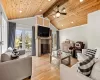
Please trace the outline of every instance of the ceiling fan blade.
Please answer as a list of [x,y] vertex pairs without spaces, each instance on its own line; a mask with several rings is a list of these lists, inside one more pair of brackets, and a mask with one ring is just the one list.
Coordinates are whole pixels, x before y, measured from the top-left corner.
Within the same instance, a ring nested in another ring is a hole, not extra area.
[[65,10],[66,12],[66,8],[64,7],[60,10],[63,11]]
[[52,16],[56,14],[51,14],[48,16]]
[[61,6],[57,5],[57,12],[59,12],[59,7]]
[[52,11],[56,13],[58,11],[54,10]]
[[67,13],[59,13],[62,15],[67,15]]
[[57,8],[61,7],[59,6],[61,5],[57,5]]

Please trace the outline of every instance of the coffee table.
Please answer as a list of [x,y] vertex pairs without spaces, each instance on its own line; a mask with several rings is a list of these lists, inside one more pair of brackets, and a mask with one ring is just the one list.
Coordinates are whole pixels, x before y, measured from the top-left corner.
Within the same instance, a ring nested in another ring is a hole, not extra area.
[[[56,58],[59,62],[58,66],[59,65],[61,64],[70,65],[71,61],[70,62],[71,53],[69,52],[65,52],[61,50],[53,50],[51,55],[50,56],[50,63],[52,63],[52,58]],[[66,61],[66,59],[67,59],[67,60]]]

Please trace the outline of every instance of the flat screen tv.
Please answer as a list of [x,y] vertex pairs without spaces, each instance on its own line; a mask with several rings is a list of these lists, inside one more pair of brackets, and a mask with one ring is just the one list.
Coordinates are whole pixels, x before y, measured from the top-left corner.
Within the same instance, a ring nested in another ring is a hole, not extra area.
[[49,37],[50,32],[50,28],[45,27],[41,26],[38,26],[38,36],[43,37]]

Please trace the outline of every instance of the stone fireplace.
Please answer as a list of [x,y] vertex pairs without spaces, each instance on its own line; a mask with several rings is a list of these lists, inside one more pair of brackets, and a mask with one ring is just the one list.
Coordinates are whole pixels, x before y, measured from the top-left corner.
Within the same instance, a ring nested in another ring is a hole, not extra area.
[[44,54],[47,54],[52,52],[52,38],[50,37],[45,38],[47,37],[43,38],[45,37],[38,37],[38,39],[36,39],[37,46],[36,44],[37,47],[36,48],[37,51],[35,52],[37,52],[36,55],[36,56],[40,56]]
[[41,54],[45,54],[50,53],[50,49],[49,40],[47,39],[48,40],[42,39],[41,42]]

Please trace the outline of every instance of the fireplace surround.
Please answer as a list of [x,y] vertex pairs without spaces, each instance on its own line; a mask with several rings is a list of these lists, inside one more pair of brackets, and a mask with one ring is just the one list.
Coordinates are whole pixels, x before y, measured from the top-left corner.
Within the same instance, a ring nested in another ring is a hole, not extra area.
[[38,37],[36,40],[36,56],[38,56],[38,57],[44,54],[47,54],[52,52],[52,37]]

